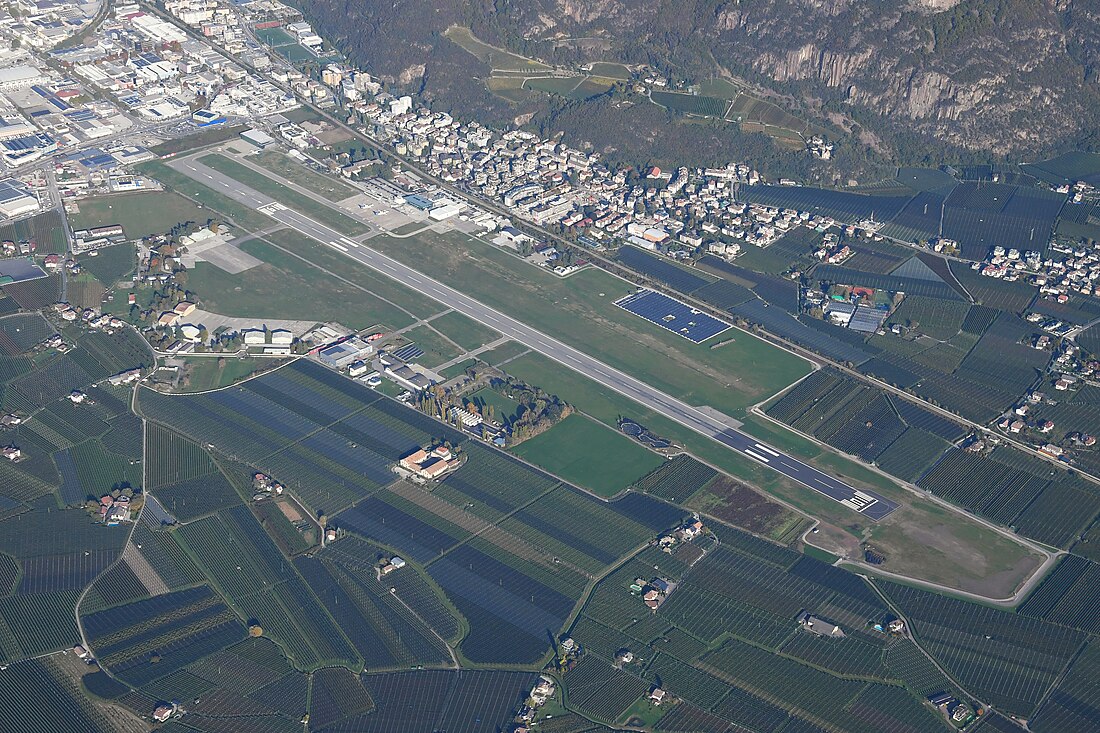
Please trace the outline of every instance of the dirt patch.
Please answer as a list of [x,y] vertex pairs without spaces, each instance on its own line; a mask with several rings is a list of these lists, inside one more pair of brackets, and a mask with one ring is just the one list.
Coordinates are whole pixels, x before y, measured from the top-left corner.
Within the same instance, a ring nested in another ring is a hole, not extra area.
[[785,508],[769,499],[746,484],[721,474],[689,501],[690,506],[722,520],[761,535],[767,535],[779,524],[787,520],[789,513]]
[[918,520],[908,507],[903,507],[887,520],[871,528],[869,543],[886,557],[881,569],[994,598],[1008,598],[1042,564],[1042,557],[1013,540],[943,508],[925,504]]
[[302,516],[295,505],[291,502],[286,500],[279,500],[276,503],[279,508],[286,518],[292,523],[296,523],[302,520]]
[[863,558],[859,539],[843,529],[827,523],[822,523],[817,526],[818,531],[807,536],[807,543],[845,559],[859,560]]

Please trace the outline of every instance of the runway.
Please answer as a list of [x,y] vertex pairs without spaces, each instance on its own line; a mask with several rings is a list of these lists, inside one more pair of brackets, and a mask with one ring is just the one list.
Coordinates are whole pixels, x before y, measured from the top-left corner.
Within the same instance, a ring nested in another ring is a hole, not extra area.
[[362,264],[401,282],[453,309],[647,407],[760,463],[819,493],[824,495],[873,520],[882,520],[897,508],[897,504],[872,492],[859,490],[803,462],[722,423],[703,412],[656,389],[635,377],[613,368],[590,356],[411,268],[404,264],[279,203],[234,179],[191,159],[168,160],[168,165],[220,193],[258,210],[285,225],[354,259]]

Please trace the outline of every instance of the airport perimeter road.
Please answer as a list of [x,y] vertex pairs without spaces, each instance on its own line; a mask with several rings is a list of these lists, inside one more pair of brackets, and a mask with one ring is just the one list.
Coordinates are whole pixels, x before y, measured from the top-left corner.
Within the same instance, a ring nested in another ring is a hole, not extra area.
[[407,285],[451,308],[649,408],[756,461],[874,520],[882,519],[897,508],[897,504],[873,493],[859,490],[770,446],[726,425],[698,409],[678,400],[623,372],[608,366],[592,357],[409,267],[404,264],[281,204],[234,179],[191,159],[168,160],[171,167],[231,198],[259,210],[277,221],[346,255],[367,266]]

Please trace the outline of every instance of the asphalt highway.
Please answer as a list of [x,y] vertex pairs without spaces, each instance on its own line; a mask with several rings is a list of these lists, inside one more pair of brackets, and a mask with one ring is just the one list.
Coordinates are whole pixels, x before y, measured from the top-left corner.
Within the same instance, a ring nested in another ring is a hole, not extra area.
[[167,162],[170,166],[234,200],[259,210],[277,221],[346,255],[367,266],[407,285],[451,308],[649,408],[766,466],[874,520],[885,518],[897,508],[897,504],[874,493],[860,490],[715,419],[699,409],[678,400],[623,372],[613,368],[592,357],[409,267],[398,261],[334,230],[324,224],[291,209],[229,177],[192,159],[178,159]]

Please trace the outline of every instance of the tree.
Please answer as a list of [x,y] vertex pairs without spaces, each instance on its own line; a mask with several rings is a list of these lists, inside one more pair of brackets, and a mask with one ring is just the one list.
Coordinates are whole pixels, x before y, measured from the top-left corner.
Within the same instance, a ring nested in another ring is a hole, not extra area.
[[248,629],[249,636],[255,638],[263,636],[263,631],[262,627],[258,624],[251,624]]

